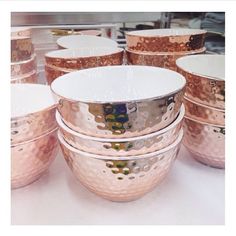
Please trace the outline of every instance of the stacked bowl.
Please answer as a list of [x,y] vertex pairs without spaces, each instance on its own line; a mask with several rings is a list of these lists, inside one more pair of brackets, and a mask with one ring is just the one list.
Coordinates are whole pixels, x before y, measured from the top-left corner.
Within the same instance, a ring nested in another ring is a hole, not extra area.
[[56,156],[58,147],[57,134],[57,124],[55,118],[56,105],[52,96],[49,86],[36,84],[12,84],[11,87],[11,184],[12,188],[22,187],[38,179],[48,168]]
[[180,58],[176,62],[179,72],[186,78],[187,82],[186,91],[184,101],[186,110],[185,121],[185,129],[184,144],[197,160],[207,165],[219,168],[225,168],[225,79],[225,55],[194,55]]
[[11,83],[37,83],[36,57],[34,51],[34,49],[31,38],[31,33],[30,29],[26,28],[12,28],[11,35]]
[[151,190],[166,177],[178,153],[183,134],[182,127],[182,122],[184,115],[184,108],[182,101],[184,93],[185,81],[184,77],[176,72],[161,68],[146,66],[107,66],[82,70],[70,73],[57,78],[51,85],[51,89],[58,104],[56,118],[59,125],[58,137],[65,160],[77,179],[90,190],[102,197],[114,201],[130,201],[139,198]]
[[182,56],[198,54],[205,52],[204,44],[206,31],[197,29],[184,29],[181,28],[177,29],[157,29],[126,32],[127,47],[126,49],[127,63],[133,65],[144,65],[161,67],[177,71],[176,70],[176,60]]

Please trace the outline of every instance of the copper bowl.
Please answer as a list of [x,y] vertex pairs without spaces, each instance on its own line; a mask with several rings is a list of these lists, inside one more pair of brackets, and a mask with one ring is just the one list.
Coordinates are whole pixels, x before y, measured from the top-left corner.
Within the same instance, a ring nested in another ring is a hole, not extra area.
[[193,51],[181,52],[161,52],[155,53],[139,52],[131,51],[128,49],[126,49],[126,55],[128,64],[135,65],[144,65],[160,67],[170,69],[176,71],[177,71],[176,62],[177,59],[184,56],[189,55],[204,53],[206,49],[204,48],[197,50]]
[[167,126],[175,120],[179,112],[181,106],[184,93],[185,81],[184,77],[173,71],[161,68],[146,66],[107,66],[103,67],[92,68],[70,73],[57,78],[51,85],[52,90],[58,103],[58,110],[67,126],[74,130],[86,135],[108,138],[122,138],[139,136],[157,131]]
[[184,125],[185,131],[184,136],[183,143],[196,160],[207,165],[214,167],[221,168],[225,167],[225,126],[214,125],[202,122],[192,119],[188,117],[185,117]]
[[16,77],[23,76],[26,74],[32,73],[32,71],[36,70],[37,67],[36,62],[36,55],[34,54],[29,60],[13,63],[11,63],[11,76],[12,78]]
[[11,37],[31,37],[31,28],[25,27],[11,27]]
[[113,201],[129,201],[137,199],[154,189],[168,174],[173,163],[177,156],[182,138],[183,134],[182,129],[177,139],[169,146],[161,150],[143,155],[124,157],[115,157],[98,155],[92,154],[78,150],[66,143],[60,133],[58,135],[60,145],[66,161],[76,178],[88,189],[98,195],[106,199]]
[[43,175],[46,170],[48,169],[52,162],[55,158],[57,154],[58,149],[57,128],[47,133],[32,140],[14,145],[11,146],[11,188],[17,188],[25,186],[35,181]]
[[178,68],[178,72],[182,74],[187,80],[186,93],[185,95],[192,100],[205,105],[214,107],[220,109],[225,109],[225,55],[191,55],[193,56],[182,57],[177,60],[176,64]]
[[100,30],[82,30],[78,32],[82,35],[86,35],[101,36],[102,35],[102,31]]
[[198,29],[188,29],[179,28],[175,29],[160,29],[142,30],[136,31],[126,32],[126,37],[127,45],[128,49],[133,51],[152,52],[180,52],[198,50],[204,47],[206,31]]
[[53,99],[49,86],[36,84],[12,84],[11,87],[11,145],[15,144],[25,142],[40,136],[44,134],[57,127],[57,124],[55,118],[56,105]]
[[123,62],[123,49],[114,47],[108,48],[110,47],[103,48],[99,48],[94,47],[90,48],[70,49],[68,49],[58,50],[49,52],[45,56],[46,64],[49,65],[61,68],[62,69],[74,69],[76,70],[89,68],[101,66],[114,65],[121,65]]
[[180,130],[182,126],[182,122],[185,112],[184,107],[182,104],[180,112],[178,116],[175,121],[165,128],[159,131],[149,134],[142,136],[130,138],[116,139],[107,139],[88,136],[74,131],[67,127],[62,120],[58,112],[56,114],[56,119],[59,126],[60,131],[63,136],[64,140],[70,145],[80,150],[87,152],[101,155],[114,156],[125,156],[140,155],[156,151],[165,148],[176,140],[179,134]]
[[118,43],[117,42],[113,40],[108,38],[95,36],[89,35],[68,35],[70,36],[66,36],[60,37],[57,41],[57,46],[58,44],[59,48],[70,49],[78,49],[87,47],[88,48],[92,47],[93,49],[94,47],[101,48],[114,47],[118,47]]
[[27,74],[20,76],[18,76],[11,78],[11,82],[12,84],[19,83],[26,83],[37,84],[38,82],[38,78],[37,73],[34,69],[33,71]]
[[11,62],[17,62],[29,60],[32,56],[34,52],[34,50],[31,38],[29,37],[15,37],[11,38]]
[[196,102],[189,99],[190,98],[185,97],[184,99],[184,103],[186,110],[186,116],[188,116],[188,117],[199,121],[204,122],[211,124],[224,126],[225,124],[225,110],[219,109],[212,107],[207,106]]

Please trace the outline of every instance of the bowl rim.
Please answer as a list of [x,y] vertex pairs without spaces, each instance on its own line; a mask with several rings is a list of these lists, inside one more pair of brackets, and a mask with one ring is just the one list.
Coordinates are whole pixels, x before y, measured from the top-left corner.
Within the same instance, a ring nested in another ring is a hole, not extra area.
[[82,155],[90,158],[108,160],[135,160],[140,159],[147,158],[159,155],[167,152],[174,148],[180,144],[182,140],[184,132],[182,127],[181,130],[179,132],[178,136],[174,142],[168,146],[164,148],[154,152],[139,155],[131,156],[111,156],[101,155],[90,153],[77,149],[69,144],[64,140],[63,136],[59,130],[58,133],[58,139],[61,145],[62,145],[67,149],[68,149],[74,153],[78,154],[82,154]]
[[30,62],[32,62],[36,60],[36,55],[37,54],[33,53],[30,59],[25,60],[17,62],[11,62],[11,66],[18,66],[19,65],[20,66],[24,64],[26,64]]
[[126,142],[137,141],[150,138],[157,136],[158,136],[169,131],[174,128],[183,121],[184,116],[185,112],[185,108],[183,104],[182,104],[177,117],[171,124],[158,131],[147,134],[141,136],[126,138],[103,138],[92,136],[91,136],[77,132],[67,126],[58,111],[56,113],[56,120],[59,127],[63,130],[69,133],[74,136],[84,139],[93,141],[102,142]]

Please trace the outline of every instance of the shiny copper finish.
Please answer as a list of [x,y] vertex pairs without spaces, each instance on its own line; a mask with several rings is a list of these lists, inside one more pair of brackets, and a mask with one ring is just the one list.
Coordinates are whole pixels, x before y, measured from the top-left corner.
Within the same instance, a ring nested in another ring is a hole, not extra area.
[[29,37],[17,37],[11,39],[11,62],[17,62],[29,60],[32,56],[34,52],[34,50],[31,38]]
[[33,71],[27,74],[21,76],[17,76],[13,78],[11,78],[11,83],[34,83],[36,84],[38,82],[37,73],[34,69]]
[[128,32],[126,34],[127,46],[129,50],[143,52],[180,52],[187,51],[198,50],[204,47],[206,31],[202,30],[186,29],[156,29],[152,30],[147,30]]
[[211,124],[223,126],[225,125],[225,110],[218,109],[197,103],[185,97],[184,99],[184,103],[186,110],[186,116],[193,119],[197,120],[201,122],[205,122]]
[[50,132],[30,141],[11,146],[11,188],[17,188],[22,187],[29,184],[33,182],[42,176],[44,172],[48,169],[53,160],[55,159],[58,149],[57,130],[55,129]]
[[146,155],[126,157],[115,157],[101,156],[80,151],[72,147],[65,142],[60,134],[58,134],[61,147],[65,160],[75,176],[83,185],[96,194],[106,199],[113,201],[129,201],[137,199],[154,189],[166,176],[169,172],[172,165],[177,156],[183,133],[181,131],[178,139],[169,147],[153,153],[146,154]]
[[11,63],[11,75],[12,79],[14,77],[25,76],[23,75],[28,74],[35,70],[36,70],[36,55],[34,54],[29,60],[25,61],[18,62],[14,63]]
[[72,71],[67,70],[63,70],[57,67],[53,66],[45,65],[45,75],[48,85],[49,85],[58,77],[68,73]]
[[182,52],[156,53],[152,53],[134,52],[127,49],[126,48],[126,52],[127,60],[128,64],[137,65],[143,65],[160,67],[170,69],[176,71],[177,71],[176,60],[181,57],[183,56],[195,54],[203,53],[205,52],[205,48],[203,48],[198,50],[186,52]]
[[194,158],[199,161],[207,165],[214,167],[221,168],[225,167],[225,126],[218,126],[200,122],[186,117],[184,123],[185,132],[183,142],[187,149],[192,153]]

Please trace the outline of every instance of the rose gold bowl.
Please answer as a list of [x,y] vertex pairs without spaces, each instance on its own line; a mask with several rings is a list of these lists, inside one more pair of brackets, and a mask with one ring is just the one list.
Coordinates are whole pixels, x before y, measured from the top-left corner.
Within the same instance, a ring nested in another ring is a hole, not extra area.
[[184,56],[189,55],[204,53],[206,49],[204,48],[197,50],[193,51],[181,52],[162,52],[154,53],[148,52],[150,53],[144,52],[137,52],[126,49],[126,53],[128,64],[138,65],[142,65],[155,66],[170,69],[176,71],[177,71],[176,62],[177,59]]
[[56,128],[57,124],[55,119],[55,115],[56,105],[53,99],[49,86],[36,84],[12,84],[11,87],[11,144],[13,145],[19,143],[25,142],[40,136]]
[[64,124],[59,113],[56,113],[56,119],[58,123],[60,131],[63,136],[64,140],[70,145],[80,150],[87,152],[101,155],[114,156],[124,156],[141,155],[145,153],[149,153],[165,148],[176,140],[179,134],[180,130],[182,126],[182,121],[185,113],[184,106],[182,105],[178,116],[175,121],[165,128],[159,131],[149,134],[142,136],[130,138],[116,139],[108,139],[93,137],[78,133],[72,130]]
[[219,109],[212,107],[207,106],[196,102],[189,99],[190,98],[185,97],[184,99],[184,103],[186,110],[186,116],[188,116],[188,117],[199,121],[204,122],[211,124],[224,126],[225,124],[225,110]]
[[194,158],[200,162],[213,167],[221,168],[225,168],[225,127],[201,122],[196,120],[185,117],[184,125],[185,131],[184,136],[183,143],[189,151],[191,153],[192,153]]
[[17,188],[25,186],[35,181],[42,176],[44,172],[48,169],[52,162],[55,158],[58,150],[57,129],[55,129],[32,140],[14,145],[11,146],[11,188]]
[[62,48],[67,49],[65,48],[72,49],[78,49],[86,47],[88,48],[91,47],[103,48],[108,47],[118,47],[118,46],[117,42],[113,40],[108,38],[95,36],[89,35],[72,35],[68,36],[64,36],[60,38],[57,41],[57,46],[58,44],[59,48]]
[[178,52],[198,50],[204,47],[206,31],[198,29],[188,29],[178,28],[176,29],[158,29],[144,30],[128,32],[126,34],[127,45],[128,49],[133,51],[154,52]]
[[97,155],[84,152],[74,148],[65,142],[61,134],[59,132],[58,136],[64,157],[68,165],[77,179],[86,187],[91,191],[104,198],[113,201],[129,201],[137,199],[154,189],[168,174],[173,163],[177,156],[182,138],[183,134],[182,130],[174,143],[167,147],[158,151],[138,156],[120,157],[116,157]]
[[20,76],[16,76],[11,78],[11,82],[12,84],[19,83],[29,83],[36,84],[38,81],[38,79],[36,70],[34,70],[26,74]]
[[189,56],[180,58],[175,62],[178,68],[178,72],[182,74],[187,80],[186,93],[185,95],[192,100],[205,105],[214,107],[220,109],[225,109],[225,55],[193,55]]
[[58,110],[65,124],[73,130],[86,135],[108,138],[122,138],[139,136],[157,131],[167,126],[175,120],[179,112],[182,102],[184,92],[185,80],[183,76],[173,71],[161,68],[146,66],[106,66],[101,67],[86,69],[64,75],[53,81],[51,85],[52,90],[58,103]]

